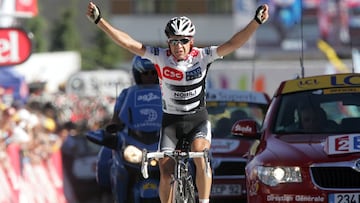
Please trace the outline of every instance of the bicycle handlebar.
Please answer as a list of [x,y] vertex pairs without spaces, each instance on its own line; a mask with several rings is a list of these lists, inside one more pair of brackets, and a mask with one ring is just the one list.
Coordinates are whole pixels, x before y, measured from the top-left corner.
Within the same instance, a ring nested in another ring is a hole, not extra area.
[[146,149],[143,150],[142,160],[141,171],[144,178],[147,179],[148,177],[148,160],[151,159],[160,159],[165,157],[169,157],[174,158],[175,156],[179,157],[196,158],[204,158],[204,159],[206,166],[206,174],[210,177],[212,176],[209,172],[210,166],[209,151],[210,150],[206,149],[202,152],[190,152],[180,151],[182,152],[177,151],[173,151],[153,152],[149,152],[148,153]]

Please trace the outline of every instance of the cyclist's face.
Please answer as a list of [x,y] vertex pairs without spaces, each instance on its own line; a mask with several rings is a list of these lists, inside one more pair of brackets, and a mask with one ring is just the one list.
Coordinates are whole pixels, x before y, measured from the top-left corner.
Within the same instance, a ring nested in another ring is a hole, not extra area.
[[178,60],[185,60],[191,49],[193,45],[193,39],[192,37],[178,36],[172,36],[168,38],[168,45],[174,57]]

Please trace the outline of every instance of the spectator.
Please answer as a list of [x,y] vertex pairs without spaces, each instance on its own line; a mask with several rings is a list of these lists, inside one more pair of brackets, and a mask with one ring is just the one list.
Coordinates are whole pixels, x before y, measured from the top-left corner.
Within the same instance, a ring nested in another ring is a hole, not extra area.
[[321,113],[321,110],[317,108],[315,109],[310,106],[306,106],[299,110],[301,111],[299,112],[300,118],[300,127],[305,130],[308,131],[320,130],[321,126],[325,119],[323,113]]
[[218,138],[222,138],[227,137],[230,133],[232,125],[231,120],[229,118],[223,117],[224,118],[219,119],[216,124],[214,131],[215,136],[213,137]]
[[302,129],[307,132],[311,132],[332,131],[337,130],[339,126],[336,122],[332,120],[328,120],[327,117],[326,112],[319,106],[312,106],[308,105],[300,108],[299,116],[300,118],[300,129]]
[[239,110],[236,110],[232,112],[231,113],[230,117],[231,121],[232,124],[239,120],[240,120],[248,118],[248,116],[246,112],[242,110],[238,109]]

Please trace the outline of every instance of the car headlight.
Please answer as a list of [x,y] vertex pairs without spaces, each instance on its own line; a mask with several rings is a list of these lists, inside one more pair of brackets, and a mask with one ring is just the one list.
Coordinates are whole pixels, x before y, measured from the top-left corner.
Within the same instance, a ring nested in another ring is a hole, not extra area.
[[289,183],[302,182],[300,167],[272,167],[258,166],[257,169],[257,175],[260,180],[265,184],[271,186],[275,186],[281,183]]
[[131,163],[140,163],[142,160],[142,151],[138,148],[132,145],[127,145],[123,152],[124,158],[127,161]]

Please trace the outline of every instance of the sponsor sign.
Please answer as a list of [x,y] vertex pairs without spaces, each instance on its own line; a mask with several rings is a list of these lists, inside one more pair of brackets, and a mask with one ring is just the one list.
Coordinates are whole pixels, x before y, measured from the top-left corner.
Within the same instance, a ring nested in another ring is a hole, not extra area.
[[339,74],[337,75],[328,75],[313,77],[304,78],[300,79],[286,81],[282,90],[281,89],[281,93],[288,93],[300,91],[312,90],[324,88],[334,88],[353,87],[360,86],[360,74]]
[[232,152],[237,149],[240,145],[240,141],[239,140],[229,139],[213,139],[211,145],[211,151],[214,153],[228,153]]
[[[98,70],[96,71],[83,71],[73,74],[68,80],[66,84],[66,92],[70,94],[77,94],[83,96],[95,96],[104,95],[113,97],[117,97],[120,92],[125,88],[129,87],[131,84],[131,78],[129,75],[129,73],[123,70]],[[148,100],[153,98],[148,98],[142,97],[144,98],[138,98],[142,100],[148,99]]]
[[38,12],[37,0],[16,0],[16,4],[15,8],[16,12],[27,14],[31,16],[35,16],[39,13]]
[[302,195],[284,194],[269,194],[271,195],[267,195],[266,198],[267,202],[324,202],[325,198],[325,197],[319,195],[319,196],[306,195]]
[[15,20],[15,18],[20,17],[29,18],[38,15],[38,4],[37,0],[1,0],[0,3],[0,16],[1,16],[0,20],[0,24],[3,25],[3,18],[6,17],[9,22],[11,22]]
[[144,91],[138,91],[140,92],[136,92],[136,105],[149,105],[149,104],[153,105],[157,105],[161,103],[161,102],[158,101],[162,98],[158,95],[153,93],[154,92]]
[[28,36],[27,33],[20,29],[14,28],[0,28],[0,67],[3,66],[7,66],[16,65],[22,63],[28,59],[31,54],[31,48],[32,50],[31,41]]
[[206,100],[209,101],[227,101],[242,102],[257,103],[266,104],[268,103],[268,99],[266,98],[265,94],[257,92],[247,91],[230,90],[218,89],[208,89],[206,92]]
[[233,135],[237,135],[241,136],[245,134],[248,135],[256,135],[256,123],[251,120],[238,120],[233,126],[231,130],[231,132]]
[[330,155],[336,154],[340,154],[353,153],[360,152],[360,134],[352,134],[348,135],[342,135],[330,136],[326,139],[325,144],[325,152]]

